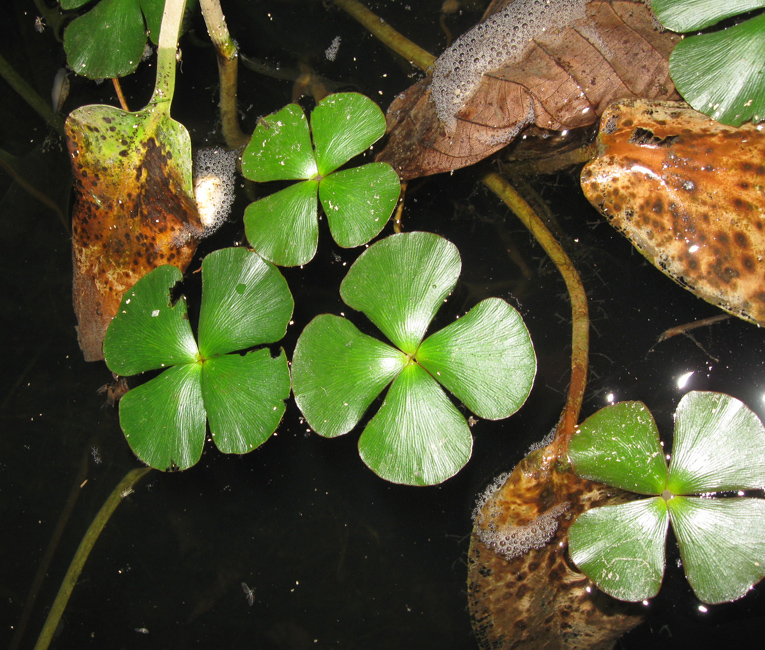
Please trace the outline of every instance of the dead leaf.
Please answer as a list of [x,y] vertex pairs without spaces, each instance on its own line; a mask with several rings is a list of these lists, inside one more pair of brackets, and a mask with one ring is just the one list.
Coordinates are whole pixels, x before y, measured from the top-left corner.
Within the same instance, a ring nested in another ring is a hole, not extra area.
[[[668,58],[679,36],[658,30],[647,5],[641,0],[592,0],[586,3],[585,15],[554,29],[546,29],[544,22],[536,26],[538,30],[522,49],[516,60],[484,72],[477,86],[454,116],[454,124],[448,124],[439,118],[433,96],[432,73],[396,98],[387,112],[389,141],[377,159],[392,164],[403,179],[449,171],[473,164],[504,147],[531,125],[550,133],[590,126],[613,100],[626,97],[671,98],[677,97],[668,73]],[[518,0],[510,6],[520,12],[531,7],[533,0]],[[458,92],[467,87],[458,85],[459,65],[454,65],[453,81]],[[559,0],[551,5],[552,11],[562,11],[570,2]],[[463,35],[451,48],[466,47],[460,45],[469,36]],[[497,3],[495,16],[509,3]]]
[[624,501],[626,494],[576,477],[571,471],[543,462],[544,449],[529,454],[514,470],[504,483],[480,508],[471,537],[468,572],[468,597],[474,632],[481,649],[608,650],[620,636],[640,623],[643,618],[640,606],[615,600],[599,591],[585,575],[576,570],[567,558],[568,529],[577,516],[593,506]]
[[603,115],[599,140],[601,155],[584,167],[581,178],[582,188],[589,201],[605,215],[613,226],[624,233],[636,248],[661,271],[698,296],[737,316],[765,327],[765,290],[762,261],[765,257],[765,133],[752,124],[734,127],[721,124],[679,102],[654,102],[631,100],[616,103]]
[[197,246],[202,229],[192,194],[190,162],[179,151],[191,150],[187,132],[181,125],[148,109],[137,113],[128,113],[109,106],[85,106],[73,112],[66,121],[67,142],[72,160],[75,195],[72,230],[74,272],[73,283],[73,300],[78,322],[78,340],[87,362],[103,359],[102,345],[106,329],[117,311],[124,292],[149,271],[163,264],[172,264],[183,270],[187,267]]

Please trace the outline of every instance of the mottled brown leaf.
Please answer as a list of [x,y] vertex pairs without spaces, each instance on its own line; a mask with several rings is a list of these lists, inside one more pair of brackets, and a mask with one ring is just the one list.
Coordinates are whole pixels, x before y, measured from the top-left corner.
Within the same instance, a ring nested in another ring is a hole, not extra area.
[[[582,0],[553,0],[551,7],[559,26],[541,31],[547,18],[537,25],[532,39],[525,42],[515,60],[483,72],[477,87],[469,92],[467,102],[445,121],[439,117],[434,99],[433,72],[396,98],[387,112],[389,142],[377,159],[392,164],[401,177],[406,179],[453,170],[476,163],[515,140],[527,126],[557,132],[593,125],[611,101],[625,97],[675,98],[676,94],[668,73],[668,58],[679,36],[659,31],[647,5],[640,0],[591,0],[579,8],[584,15],[563,21],[558,12]],[[521,11],[534,0],[516,0],[511,6]],[[461,71],[447,72],[447,84],[458,81]],[[452,47],[466,47],[460,44],[464,35]],[[436,82],[435,93],[444,83]],[[503,30],[513,31],[509,23]],[[433,70],[438,71],[438,60]]]
[[620,636],[641,622],[642,614],[639,605],[617,601],[599,591],[587,577],[576,569],[567,557],[568,530],[575,517],[593,506],[624,501],[624,493],[578,478],[569,470],[561,470],[542,461],[544,449],[533,453],[523,460],[497,490],[489,496],[478,512],[471,537],[468,572],[468,599],[475,635],[481,650],[519,649],[528,650],[609,650]]
[[72,226],[73,263],[73,301],[78,323],[78,341],[87,361],[103,360],[102,345],[106,329],[117,311],[124,292],[149,271],[163,264],[172,264],[184,271],[190,262],[202,231],[197,210],[190,189],[190,161],[181,160],[180,150],[191,147],[185,128],[167,118],[157,117],[150,111],[130,114],[109,106],[86,106],[72,113],[66,123],[67,140],[72,161],[75,195]]
[[660,270],[698,296],[739,317],[765,327],[765,286],[762,261],[765,257],[765,133],[752,123],[737,127],[723,125],[679,102],[654,102],[642,100],[625,100],[613,104],[603,115],[599,138],[600,155],[585,166],[580,181],[588,200],[605,215],[613,226],[623,232],[637,249]]

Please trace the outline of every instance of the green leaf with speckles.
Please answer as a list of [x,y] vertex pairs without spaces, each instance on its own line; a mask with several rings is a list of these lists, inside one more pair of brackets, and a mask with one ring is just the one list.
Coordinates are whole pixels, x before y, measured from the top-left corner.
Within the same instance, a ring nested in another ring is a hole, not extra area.
[[254,181],[297,180],[303,181],[252,203],[245,211],[245,227],[248,241],[265,258],[281,266],[296,266],[308,263],[314,257],[318,241],[317,206],[316,195],[317,191],[334,240],[343,248],[364,245],[380,233],[390,218],[400,193],[400,182],[393,168],[386,163],[372,163],[347,170],[335,171],[370,146],[385,133],[385,119],[380,109],[369,99],[357,93],[338,93],[327,97],[318,103],[311,116],[310,128],[300,105],[292,104],[260,120],[243,155],[242,166],[244,175]]

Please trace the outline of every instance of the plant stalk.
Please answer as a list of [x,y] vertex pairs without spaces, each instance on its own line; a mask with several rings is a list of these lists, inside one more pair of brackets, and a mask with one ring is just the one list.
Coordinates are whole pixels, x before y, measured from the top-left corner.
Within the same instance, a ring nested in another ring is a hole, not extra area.
[[154,91],[150,103],[156,106],[163,113],[169,116],[172,99],[174,94],[177,62],[176,58],[177,52],[177,46],[186,0],[166,0],[164,8],[158,42],[157,63],[157,73]]
[[357,0],[330,0],[330,3],[337,6],[347,13],[362,25],[385,45],[404,58],[417,68],[426,71],[435,63],[436,57],[411,41],[393,28]]
[[[132,470],[125,475],[109,496],[91,523],[81,541],[64,578],[33,650],[47,650],[85,563],[101,532],[123,498],[124,493],[133,486],[151,470],[148,466]],[[176,0],[168,0],[169,3]]]
[[248,143],[249,137],[239,127],[237,100],[238,66],[238,54],[237,47],[230,35],[219,0],[200,0],[200,5],[209,35],[216,49],[220,83],[220,97],[219,106],[221,115],[222,131],[228,147],[234,149],[244,146]]
[[561,273],[567,288],[572,308],[572,340],[571,377],[566,405],[557,426],[554,440],[543,462],[553,462],[567,453],[568,444],[575,431],[581,409],[588,373],[589,323],[587,298],[582,282],[572,262],[553,234],[524,199],[508,181],[495,172],[490,172],[482,178],[483,183],[506,204],[526,227],[535,239],[542,247]]

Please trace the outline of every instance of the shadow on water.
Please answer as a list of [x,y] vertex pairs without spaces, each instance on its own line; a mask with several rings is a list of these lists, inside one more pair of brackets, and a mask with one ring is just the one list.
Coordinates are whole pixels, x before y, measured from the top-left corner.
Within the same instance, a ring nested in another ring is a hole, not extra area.
[[[463,257],[463,278],[433,327],[445,324],[489,294],[506,298],[524,314],[540,361],[533,395],[518,415],[505,421],[474,424],[475,456],[463,471],[440,487],[416,489],[386,484],[366,469],[357,454],[357,432],[331,441],[312,434],[291,404],[276,435],[261,448],[244,457],[225,457],[208,443],[200,465],[180,475],[150,473],[122,503],[99,539],[69,603],[52,647],[163,648],[193,646],[203,648],[474,648],[465,596],[466,559],[473,497],[498,473],[509,470],[554,425],[564,401],[569,368],[569,310],[562,281],[526,232],[468,171],[426,180],[410,188],[404,228],[436,231],[455,242]],[[71,257],[68,235],[54,214],[0,171],[0,319],[5,345],[0,383],[0,491],[2,567],[0,574],[0,646],[9,646],[37,569],[72,489],[79,495],[48,568],[21,647],[30,648],[85,528],[120,478],[137,464],[120,431],[117,413],[96,390],[112,379],[104,364],[85,364],[77,347],[71,303]],[[609,398],[645,400],[664,432],[671,431],[671,414],[685,389],[729,391],[764,416],[763,336],[756,328],[735,319],[655,345],[659,334],[669,327],[717,313],[660,275],[600,219],[580,195],[574,174],[542,179],[539,187],[567,234],[569,250],[589,292],[593,325],[592,372],[582,417],[605,405]],[[385,106],[415,75],[345,18],[318,3],[232,2],[230,25],[244,53],[292,65],[302,52],[326,76],[349,82]],[[620,648],[713,648],[748,635],[761,622],[765,605],[759,588],[741,602],[701,611],[671,556],[663,591],[650,606],[649,621],[619,642]],[[25,160],[35,185],[66,210],[69,175],[67,157],[55,139],[42,151],[49,130],[2,86],[0,146]],[[343,311],[337,286],[358,252],[336,248],[322,223],[320,254],[308,268],[284,271],[298,306],[284,345],[290,356],[298,333],[316,313]],[[188,125],[195,145],[215,141],[215,57],[188,35],[173,116]],[[1,50],[44,96],[62,58],[53,36],[35,34],[32,14],[24,14],[19,0],[3,31]],[[241,102],[246,126],[289,101],[292,84],[241,72]],[[443,49],[436,1],[429,1],[415,12],[402,3],[384,3],[394,18],[431,51]],[[74,79],[66,109],[97,101],[113,103],[109,88]],[[241,190],[230,224],[204,245],[203,253],[242,238],[241,213],[248,200]],[[132,107],[144,105],[154,72],[144,69],[124,83]],[[330,64],[320,55],[338,33],[343,38],[337,61]],[[478,19],[468,13],[454,20],[455,30]],[[694,372],[683,391],[676,386],[679,375]],[[84,462],[87,480],[78,477]]]

